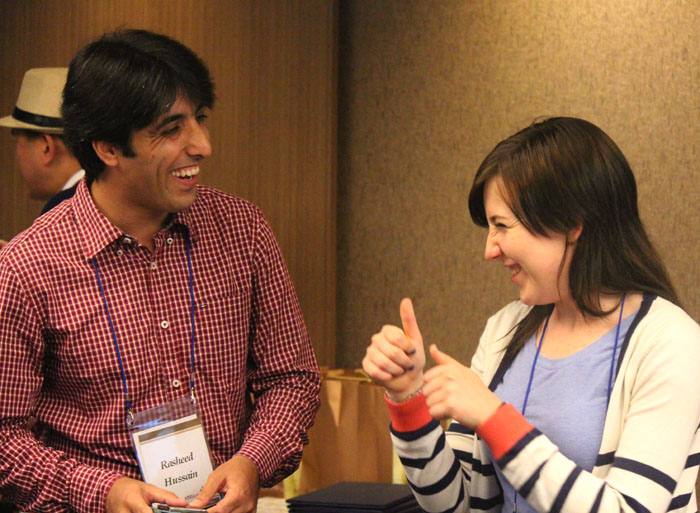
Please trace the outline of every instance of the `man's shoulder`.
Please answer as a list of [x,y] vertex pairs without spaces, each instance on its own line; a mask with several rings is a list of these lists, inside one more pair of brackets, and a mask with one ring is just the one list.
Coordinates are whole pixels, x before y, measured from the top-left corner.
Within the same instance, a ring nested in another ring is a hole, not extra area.
[[35,220],[32,225],[14,237],[8,244],[2,254],[2,261],[18,263],[28,263],[38,258],[43,260],[58,252],[65,253],[64,244],[74,236],[75,224],[70,207],[70,202],[66,201],[58,205]]
[[197,185],[197,200],[195,204],[200,204],[207,207],[217,207],[235,209],[249,209],[255,211],[260,209],[249,201],[239,197],[215,188],[201,185]]
[[249,201],[217,189],[201,185],[197,187],[197,199],[190,208],[193,215],[197,217],[204,215],[225,221],[241,222],[248,224],[253,221],[264,219],[264,215],[259,207]]

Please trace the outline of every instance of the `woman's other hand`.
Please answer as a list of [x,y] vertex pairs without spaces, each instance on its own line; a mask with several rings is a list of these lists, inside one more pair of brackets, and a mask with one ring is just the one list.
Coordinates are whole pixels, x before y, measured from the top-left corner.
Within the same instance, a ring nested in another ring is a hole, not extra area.
[[481,380],[472,370],[441,351],[433,343],[430,347],[430,354],[437,365],[425,373],[424,378],[425,383],[423,391],[431,416],[438,419],[451,418],[472,429],[476,429],[496,411],[502,402]]

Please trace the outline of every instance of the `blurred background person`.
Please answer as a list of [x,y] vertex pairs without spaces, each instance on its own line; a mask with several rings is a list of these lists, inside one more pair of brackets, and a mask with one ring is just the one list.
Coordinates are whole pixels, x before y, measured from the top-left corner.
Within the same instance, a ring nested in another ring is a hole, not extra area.
[[[0,126],[10,128],[15,142],[15,158],[16,164],[29,190],[30,199],[46,201],[42,214],[73,194],[76,186],[85,173],[76,159],[70,152],[63,141],[63,124],[60,112],[62,100],[62,91],[66,81],[67,68],[35,68],[27,71],[23,78],[15,108],[11,114],[0,119]],[[0,249],[7,243],[0,240]]]

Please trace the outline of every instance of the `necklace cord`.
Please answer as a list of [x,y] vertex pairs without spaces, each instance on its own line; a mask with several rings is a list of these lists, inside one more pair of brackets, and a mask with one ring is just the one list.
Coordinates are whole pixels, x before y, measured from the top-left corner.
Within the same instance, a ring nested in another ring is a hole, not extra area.
[[195,302],[193,286],[193,274],[191,258],[191,249],[189,232],[185,232],[185,240],[189,277],[189,287],[191,307],[191,340],[190,357],[191,361],[190,370],[190,390],[192,399],[194,403],[194,395],[195,351],[195,310],[196,306]]
[[105,293],[95,258],[91,259],[91,260],[97,279],[99,288],[104,304],[106,313],[113,339],[117,357],[119,364],[123,387],[126,399],[126,407],[128,412],[131,413],[131,402],[128,394],[126,376],[118,343],[115,329],[108,305]]
[[[96,260],[94,256],[91,261],[96,277],[108,320],[119,365],[123,388],[125,396],[125,404],[127,412],[127,424],[131,425],[133,422],[132,404],[128,392],[126,374],[113,321],[111,315],[103,285]],[[191,259],[191,247],[189,233],[185,231],[185,245],[188,268],[189,281],[191,332],[190,355],[190,391],[191,397],[194,403],[195,340],[195,310],[196,304],[194,299],[193,274]]]
[[[617,351],[620,330],[626,295],[626,293],[623,293],[620,306],[620,311],[617,325],[609,376],[607,391],[607,403],[609,403],[611,395],[615,363],[615,359]],[[546,318],[533,361],[522,409],[521,413],[524,417],[531,389],[533,383],[534,373],[539,354],[542,346],[544,337],[553,308]],[[517,489],[514,492],[514,512],[517,512]]]

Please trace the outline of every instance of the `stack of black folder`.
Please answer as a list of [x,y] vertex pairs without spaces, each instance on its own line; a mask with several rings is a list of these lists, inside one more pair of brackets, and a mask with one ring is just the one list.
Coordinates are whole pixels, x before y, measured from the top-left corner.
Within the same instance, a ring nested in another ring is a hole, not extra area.
[[422,512],[408,485],[376,483],[341,482],[295,498],[287,500],[289,512],[294,513],[418,513]]

